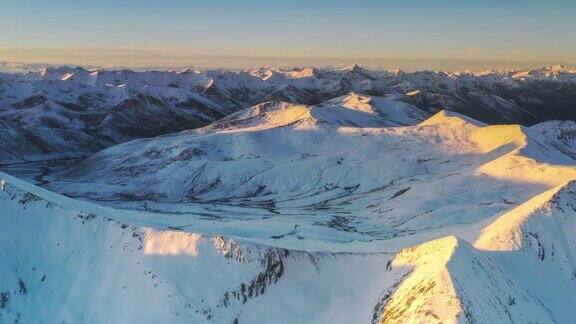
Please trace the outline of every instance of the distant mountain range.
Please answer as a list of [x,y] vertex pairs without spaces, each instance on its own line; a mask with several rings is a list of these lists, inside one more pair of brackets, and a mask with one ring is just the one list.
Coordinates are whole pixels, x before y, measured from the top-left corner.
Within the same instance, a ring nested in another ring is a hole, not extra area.
[[[488,71],[481,73],[453,73],[426,71],[407,73],[400,70],[372,71],[355,65],[344,69],[299,68],[295,69],[260,69],[249,71],[194,71],[136,72],[128,70],[89,70],[69,67],[47,68],[40,71],[17,74],[0,74],[0,122],[3,156],[0,163],[12,163],[37,160],[88,156],[103,148],[130,140],[201,127],[230,114],[261,103],[279,101],[296,104],[315,105],[350,93],[400,102],[416,107],[425,115],[444,109],[460,113],[490,124],[516,123],[530,125],[549,120],[576,120],[576,71],[559,66],[523,71]],[[17,136],[18,142],[6,140]]]

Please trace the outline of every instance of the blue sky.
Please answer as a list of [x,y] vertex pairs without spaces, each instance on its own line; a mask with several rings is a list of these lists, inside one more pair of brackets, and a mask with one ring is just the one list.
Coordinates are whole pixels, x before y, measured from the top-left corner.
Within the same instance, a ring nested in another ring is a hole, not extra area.
[[341,57],[437,59],[483,59],[525,61],[555,61],[576,62],[576,1],[518,1],[512,0],[456,1],[444,0],[434,1],[388,0],[372,1],[308,0],[276,1],[250,0],[114,0],[3,0],[0,12],[0,59],[16,57],[41,59],[42,55],[53,56],[56,50],[65,59],[67,55],[78,56],[81,50],[99,49],[90,53],[115,51],[129,56],[130,51],[147,52],[151,58],[155,55],[200,55],[207,54],[288,57]]

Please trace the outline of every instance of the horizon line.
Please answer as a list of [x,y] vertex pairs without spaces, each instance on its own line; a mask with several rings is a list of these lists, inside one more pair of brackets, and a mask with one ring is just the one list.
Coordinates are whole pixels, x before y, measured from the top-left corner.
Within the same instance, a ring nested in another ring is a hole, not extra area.
[[[233,62],[236,64],[197,62],[180,62],[156,64],[116,64],[112,62],[107,64],[68,62],[54,62],[34,60],[12,60],[0,56],[0,64],[9,65],[37,66],[36,70],[51,66],[56,67],[66,66],[71,67],[80,67],[88,69],[123,69],[146,70],[164,70],[193,68],[200,69],[223,69],[240,70],[264,68],[303,68],[307,67],[316,68],[342,68],[354,65],[376,70],[384,70],[398,69],[412,72],[429,70],[436,71],[466,71],[496,69],[525,69],[544,68],[550,66],[561,65],[569,68],[576,67],[576,62],[571,62],[560,60],[523,60],[452,58],[397,58],[347,57],[293,57],[271,56],[237,55],[220,54],[216,55],[203,54],[181,56],[181,58],[198,59],[244,60],[242,62]],[[417,66],[428,64],[434,64],[447,65],[443,68],[424,66]],[[405,63],[415,65],[411,67],[391,66],[383,66]],[[467,67],[455,67],[448,68],[448,65],[460,65],[471,65]],[[298,62],[296,61],[326,61],[322,63],[318,62],[314,63]],[[251,62],[255,60],[269,60],[273,62]],[[293,61],[291,62],[277,62],[279,61]]]

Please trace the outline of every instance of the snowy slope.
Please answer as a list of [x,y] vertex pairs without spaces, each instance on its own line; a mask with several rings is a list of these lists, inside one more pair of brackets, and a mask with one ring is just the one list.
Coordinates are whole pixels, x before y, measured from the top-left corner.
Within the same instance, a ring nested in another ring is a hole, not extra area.
[[[576,301],[573,290],[576,286],[576,246],[574,240],[576,228],[576,193],[574,181],[558,186],[537,196],[500,217],[484,229],[474,245],[479,249],[485,251],[502,265],[514,276],[521,279],[529,292],[543,302],[560,322],[574,322],[574,313],[571,307]],[[533,280],[537,276],[544,280]]]
[[503,267],[472,247],[470,243],[452,236],[448,236],[400,251],[391,264],[395,267],[409,267],[413,270],[398,286],[387,302],[381,317],[382,323],[424,322],[429,323],[455,322],[472,323],[554,323],[555,318],[537,296],[530,294],[516,277],[503,270]]
[[[576,147],[573,139],[553,135],[554,129],[564,129],[561,123],[549,123],[550,134],[543,136],[536,128],[513,125],[489,126],[454,113],[441,112],[416,126],[396,127],[371,127],[377,124],[386,124],[389,120],[362,105],[346,107],[342,105],[310,106],[272,104],[252,108],[200,129],[152,139],[133,141],[102,151],[64,172],[44,177],[47,188],[72,196],[130,208],[202,214],[225,221],[231,219],[247,220],[265,218],[268,222],[280,221],[288,223],[288,236],[322,240],[324,234],[305,226],[320,227],[335,232],[329,239],[338,241],[385,239],[416,234],[423,236],[478,222],[529,199],[535,195],[575,176],[576,172],[563,150]],[[545,158],[563,156],[557,164]],[[294,233],[290,227],[297,224],[298,228]],[[545,139],[552,144],[541,146]]]
[[[93,206],[55,195],[1,173],[0,204],[2,210],[0,244],[0,270],[4,275],[0,277],[0,322],[44,323],[79,322],[96,323],[123,323],[127,322],[150,323],[229,323],[233,322],[264,323],[273,320],[278,323],[307,322],[324,323],[369,322],[373,316],[373,308],[380,291],[393,283],[393,277],[383,270],[391,256],[384,254],[375,254],[303,252],[250,243],[226,237],[125,223],[122,212]],[[352,279],[358,272],[358,265],[363,267],[365,276]],[[341,285],[346,279],[351,285]]]
[[[5,212],[1,216],[0,264],[5,275],[0,278],[0,318],[10,321],[87,322],[233,322],[266,323],[272,320],[281,323],[370,322],[374,323],[435,322],[536,322],[540,323],[571,322],[575,320],[571,307],[576,292],[574,248],[575,198],[573,166],[543,163],[535,167],[544,175],[526,177],[523,189],[529,188],[528,182],[539,183],[534,188],[552,187],[520,203],[502,202],[509,207],[482,210],[483,217],[473,220],[466,228],[435,219],[427,221],[444,227],[439,231],[414,230],[402,237],[373,237],[371,233],[353,230],[344,223],[326,227],[319,222],[310,224],[295,215],[281,214],[282,220],[263,214],[248,206],[236,206],[236,210],[226,210],[214,203],[209,213],[161,213],[114,209],[67,198],[0,173],[0,206]],[[397,129],[405,136],[417,130],[444,142],[469,138],[467,154],[497,151],[496,160],[510,155],[521,161],[523,151],[533,152],[531,131],[514,126],[487,126],[465,117],[441,112],[418,126]],[[353,219],[356,227],[360,219],[350,212],[339,219]],[[337,215],[342,209],[326,204],[327,211]],[[546,172],[558,172],[555,181],[546,180]],[[371,216],[373,222],[386,223],[386,217]],[[461,149],[445,144],[437,147],[447,151]],[[236,219],[242,212],[253,215],[253,219]],[[298,224],[289,232],[281,233],[290,223]],[[472,195],[486,198],[485,192],[475,191]],[[388,201],[408,194],[397,192]],[[528,168],[524,162],[509,167]],[[437,201],[447,198],[433,195]]]

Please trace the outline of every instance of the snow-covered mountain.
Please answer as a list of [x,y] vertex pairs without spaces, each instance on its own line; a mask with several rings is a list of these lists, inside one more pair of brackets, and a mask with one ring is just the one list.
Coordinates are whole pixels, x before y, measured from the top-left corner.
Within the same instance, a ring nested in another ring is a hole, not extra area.
[[[0,322],[271,323],[404,323],[408,322],[517,323],[568,323],[576,321],[572,306],[576,301],[576,124],[565,106],[550,108],[545,96],[574,96],[574,71],[559,67],[530,71],[463,73],[371,71],[356,66],[342,70],[309,68],[287,70],[146,72],[49,69],[37,74],[3,76],[6,87],[75,84],[93,90],[130,93],[130,97],[117,96],[113,110],[108,94],[101,97],[106,104],[71,110],[50,91],[36,108],[10,108],[2,111],[0,158],[5,163],[52,159],[66,151],[65,157],[90,156],[28,175],[15,164],[9,168],[40,187],[0,172],[0,274]],[[221,113],[185,129],[181,116],[164,114],[193,97],[198,102],[215,104],[203,110],[191,104],[181,111],[192,119],[213,110]],[[82,124],[86,114],[98,112],[107,116],[89,128]],[[43,126],[43,113],[53,118],[54,127]],[[525,124],[491,124],[495,121],[518,120]],[[522,100],[499,96],[506,91]],[[464,109],[469,102],[479,106]]]
[[573,167],[576,123],[553,122],[529,127],[510,125],[489,126],[458,114],[443,111],[414,126],[381,127],[399,124],[388,116],[410,113],[410,108],[392,101],[380,103],[378,110],[359,104],[365,97],[347,96],[337,105],[304,106],[281,103],[262,105],[237,113],[204,128],[155,138],[132,141],[100,152],[64,172],[43,177],[49,188],[67,195],[142,209],[192,212],[222,218],[211,209],[231,210],[250,207],[257,216],[238,213],[239,218],[263,217],[284,220],[296,216],[295,224],[308,224],[342,231],[342,241],[354,238],[380,239],[434,231],[440,228],[474,223],[519,203],[576,175]]
[[570,322],[576,320],[570,306],[576,301],[574,246],[576,168],[574,162],[576,124],[572,122],[549,122],[530,127],[511,125],[491,126],[445,110],[413,126],[402,126],[389,116],[409,115],[411,108],[392,100],[364,106],[367,98],[353,94],[330,104],[311,106],[276,103],[257,106],[200,129],[122,144],[102,151],[68,171],[45,178],[47,188],[84,199],[80,201],[39,188],[2,173],[0,205],[3,209],[0,264],[7,275],[0,278],[1,318],[32,322],[48,318],[56,322],[238,322],[382,323],[427,322]]
[[[88,70],[78,67],[49,67],[37,72],[14,74],[0,73],[0,122],[3,128],[19,128],[12,132],[30,134],[35,138],[41,137],[54,139],[54,143],[48,143],[46,158],[85,157],[105,147],[135,139],[160,135],[204,126],[234,112],[269,101],[283,101],[295,104],[316,105],[350,93],[375,97],[397,96],[397,100],[417,107],[425,112],[444,109],[460,113],[488,123],[515,123],[530,125],[549,120],[576,120],[574,105],[576,89],[576,71],[557,66],[525,71],[498,71],[453,73],[425,71],[408,73],[399,70],[371,71],[355,65],[344,69],[310,68],[276,69],[260,69],[249,71],[231,71],[223,70],[195,71],[191,70],[175,71]],[[9,160],[3,159],[0,163],[10,163],[14,161],[36,161],[38,157],[33,150],[28,153],[22,152]],[[73,142],[62,133],[53,129],[63,130],[79,139]],[[3,142],[9,140],[11,135],[1,132]],[[59,145],[64,142],[74,145],[70,147]]]
[[[382,269],[391,256],[385,254],[331,253],[290,250],[219,235],[186,232],[163,225],[157,226],[146,225],[139,218],[143,215],[109,209],[68,199],[22,182],[4,174],[0,174],[0,206],[2,210],[0,237],[0,321],[28,323],[124,323],[128,322],[149,323],[183,323],[294,322],[340,322],[342,310],[348,310],[347,318],[360,322],[369,322],[373,315],[372,302],[391,279]],[[355,275],[360,264],[366,268],[366,277],[353,279],[353,286],[340,284]],[[166,215],[147,214],[150,220]],[[380,287],[372,285],[377,281]]]

